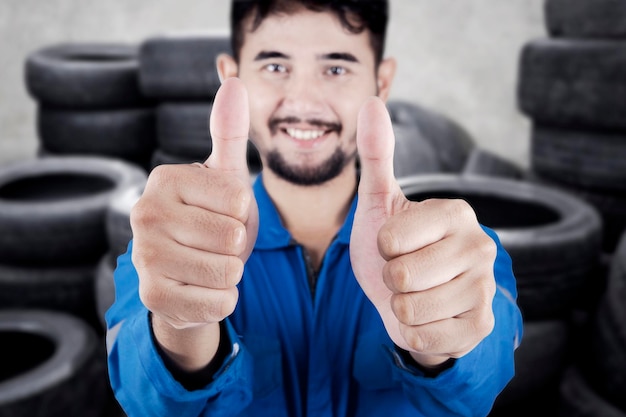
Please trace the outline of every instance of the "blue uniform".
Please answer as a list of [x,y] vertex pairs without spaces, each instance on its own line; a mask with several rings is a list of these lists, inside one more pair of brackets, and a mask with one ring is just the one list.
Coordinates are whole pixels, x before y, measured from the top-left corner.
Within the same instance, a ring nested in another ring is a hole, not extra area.
[[130,417],[168,416],[182,417],[191,416],[351,417],[386,416],[487,416],[495,398],[514,375],[514,349],[518,346],[522,333],[522,317],[516,302],[517,292],[510,258],[491,229],[483,228],[499,244],[494,270],[498,286],[492,307],[496,320],[494,330],[478,346],[435,377],[430,377],[404,361],[385,331],[379,315],[356,281],[349,261],[349,242],[357,198],[353,202],[344,224],[326,252],[320,271],[312,275],[306,259],[306,253],[283,226],[275,208],[259,176],[253,187],[259,209],[260,223],[258,237],[239,286],[240,298],[235,311],[225,322],[230,340],[230,353],[209,384],[200,389],[189,391],[174,379],[159,356],[152,336],[148,312],[139,299],[137,273],[131,262],[132,241],[126,254],[119,257],[115,276],[116,300],[106,314],[109,374],[112,387],[117,399]]

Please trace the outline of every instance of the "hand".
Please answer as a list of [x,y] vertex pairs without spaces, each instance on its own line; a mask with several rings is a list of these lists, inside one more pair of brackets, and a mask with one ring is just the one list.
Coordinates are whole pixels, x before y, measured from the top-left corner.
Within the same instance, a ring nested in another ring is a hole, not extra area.
[[143,194],[131,212],[131,224],[133,232],[133,246],[132,261],[138,273],[140,299],[151,312],[154,333],[163,348],[182,366],[191,369],[203,366],[214,354],[219,342],[219,322],[232,313],[238,301],[238,291],[236,287],[242,276],[244,264],[252,251],[258,231],[258,210],[251,188],[246,156],[249,125],[248,97],[244,86],[237,78],[225,80],[215,98],[209,122],[213,144],[212,153],[204,164],[159,165],[151,172]]
[[388,334],[396,345],[408,351],[417,362],[426,367],[435,366],[450,358],[458,358],[468,353],[493,330],[494,323],[492,302],[496,289],[493,268],[496,252],[495,242],[482,230],[472,209],[463,199],[434,199],[417,202],[408,201],[394,178],[393,163],[394,136],[390,119],[383,102],[377,98],[370,98],[360,110],[357,128],[357,144],[361,167],[357,206],[350,244],[351,261],[358,282],[381,316]]

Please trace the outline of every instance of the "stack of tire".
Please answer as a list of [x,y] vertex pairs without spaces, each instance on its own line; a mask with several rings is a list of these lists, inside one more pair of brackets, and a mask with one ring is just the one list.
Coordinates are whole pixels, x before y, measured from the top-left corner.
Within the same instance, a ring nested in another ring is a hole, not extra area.
[[524,46],[519,64],[518,103],[522,112],[532,120],[531,154],[530,160],[534,180],[550,183],[581,196],[598,208],[603,217],[605,225],[603,244],[605,252],[611,253],[615,248],[622,231],[626,230],[626,77],[626,9],[622,2],[614,0],[545,0],[545,19],[549,37],[532,41]]
[[[139,76],[142,93],[157,102],[156,126],[157,136],[157,146],[151,158],[151,167],[166,163],[179,163],[204,162],[210,153],[212,148],[208,121],[215,95],[221,83],[216,68],[216,58],[221,53],[230,53],[230,39],[228,35],[205,33],[181,33],[163,34],[146,39],[140,46],[139,59]],[[254,146],[249,141],[248,160],[250,169],[253,174],[260,170],[260,160]]]
[[88,155],[107,156],[131,162],[148,169],[156,141],[155,126],[155,112],[153,103],[141,93],[139,85],[138,66],[138,49],[136,45],[120,43],[81,43],[77,42],[51,45],[32,52],[27,58],[25,64],[25,81],[27,90],[37,104],[37,130],[39,142],[39,155]]
[[106,156],[73,155],[49,156],[17,162],[0,168],[0,291],[0,342],[4,347],[0,375],[0,416],[100,416],[112,402],[107,378],[103,328],[95,297],[95,280],[98,263],[111,249],[107,231],[107,217],[112,201],[127,190],[146,181],[147,175],[144,169],[132,163]]
[[623,312],[623,278],[614,278],[623,273],[611,272],[623,268],[624,250],[619,243],[626,230],[626,60],[626,8],[623,2],[614,0],[545,0],[544,7],[548,37],[531,41],[524,45],[519,62],[518,107],[532,122],[529,181],[563,191],[584,200],[596,208],[603,222],[600,263],[595,281],[577,307],[577,315],[573,316],[575,335],[569,365],[561,381],[560,414],[570,416],[624,416],[626,410],[624,399],[626,374],[625,345],[626,325]]
[[447,174],[416,175],[400,180],[400,185],[409,200],[420,201],[429,198],[462,198],[472,206],[482,224],[496,231],[503,246],[511,256],[513,271],[517,279],[518,301],[525,322],[522,340],[515,353],[516,375],[497,399],[490,416],[555,416],[559,405],[559,386],[563,373],[569,364],[572,345],[576,338],[570,316],[585,295],[589,281],[596,279],[595,274],[601,251],[601,220],[597,210],[586,201],[554,188],[510,178],[500,178],[480,175]]

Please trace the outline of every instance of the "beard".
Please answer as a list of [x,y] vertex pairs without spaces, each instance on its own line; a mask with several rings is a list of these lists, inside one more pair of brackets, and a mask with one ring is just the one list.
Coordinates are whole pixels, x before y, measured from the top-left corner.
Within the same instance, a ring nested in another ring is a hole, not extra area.
[[354,160],[356,153],[349,155],[342,150],[338,148],[330,157],[319,165],[312,167],[306,167],[290,165],[276,149],[267,153],[267,167],[273,171],[280,178],[297,185],[312,186],[320,185],[338,176],[347,164]]

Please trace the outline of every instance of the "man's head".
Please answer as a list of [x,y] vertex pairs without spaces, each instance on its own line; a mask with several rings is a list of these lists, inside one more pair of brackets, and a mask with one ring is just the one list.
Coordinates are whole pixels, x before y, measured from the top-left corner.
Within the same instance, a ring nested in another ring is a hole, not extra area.
[[329,12],[336,15],[344,28],[353,33],[359,33],[363,31],[369,31],[372,48],[376,57],[377,64],[381,62],[384,55],[385,39],[388,20],[388,0],[233,0],[231,8],[230,22],[231,38],[231,45],[235,60],[239,61],[239,52],[244,40],[245,32],[245,19],[252,19],[252,29],[257,28],[268,15],[278,13],[291,13],[301,7],[318,12]]
[[356,160],[356,120],[361,106],[368,97],[377,95],[386,101],[395,71],[395,62],[392,58],[383,59],[384,41],[387,18],[387,2],[382,0],[234,0],[232,6],[232,40],[235,57],[221,55],[218,59],[218,70],[222,79],[237,75],[244,83],[248,91],[250,106],[250,138],[259,151],[264,167],[280,178],[299,185],[320,185],[353,168]]

